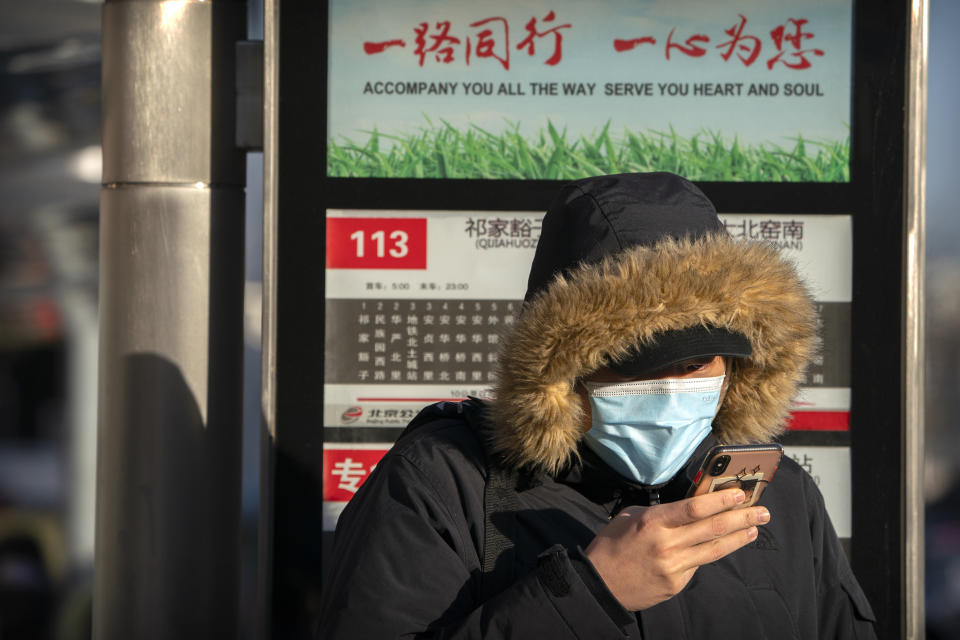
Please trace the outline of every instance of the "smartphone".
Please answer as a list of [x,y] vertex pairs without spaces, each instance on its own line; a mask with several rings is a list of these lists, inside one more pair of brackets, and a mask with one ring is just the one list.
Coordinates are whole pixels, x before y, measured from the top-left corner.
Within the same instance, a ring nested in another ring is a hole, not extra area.
[[772,443],[751,445],[719,445],[710,450],[696,474],[687,497],[707,494],[714,491],[738,487],[744,490],[746,498],[737,508],[747,507],[756,503],[779,467],[783,451],[781,445]]

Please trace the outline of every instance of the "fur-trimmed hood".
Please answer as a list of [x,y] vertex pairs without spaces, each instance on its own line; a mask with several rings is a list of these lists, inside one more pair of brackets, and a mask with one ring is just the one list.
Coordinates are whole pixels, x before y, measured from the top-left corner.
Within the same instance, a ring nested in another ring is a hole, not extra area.
[[726,232],[712,230],[695,237],[672,237],[668,234],[652,245],[636,245],[605,255],[597,262],[585,263],[560,271],[531,297],[501,347],[492,413],[494,447],[512,464],[555,473],[576,456],[584,409],[574,386],[576,379],[653,342],[661,332],[699,325],[724,328],[748,337],[753,353],[728,370],[729,389],[713,425],[716,436],[724,444],[768,441],[781,433],[792,400],[816,347],[815,316],[812,302],[793,265],[766,243],[733,240]]

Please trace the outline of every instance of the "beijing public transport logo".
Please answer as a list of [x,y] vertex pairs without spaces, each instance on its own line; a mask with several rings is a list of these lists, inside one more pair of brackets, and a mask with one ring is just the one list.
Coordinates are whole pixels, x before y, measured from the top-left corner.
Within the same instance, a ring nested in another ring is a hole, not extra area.
[[351,406],[343,412],[341,416],[343,424],[352,424],[361,418],[363,414],[363,408],[359,406]]

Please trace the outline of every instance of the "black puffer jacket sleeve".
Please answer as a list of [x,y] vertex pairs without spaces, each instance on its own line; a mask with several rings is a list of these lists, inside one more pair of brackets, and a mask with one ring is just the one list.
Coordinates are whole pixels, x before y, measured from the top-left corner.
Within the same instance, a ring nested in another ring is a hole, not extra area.
[[341,515],[335,539],[332,574],[325,587],[318,638],[552,638],[622,638],[631,635],[624,628],[635,621],[632,615],[591,592],[599,587],[590,577],[591,568],[579,551],[555,547],[543,554],[535,568],[484,604],[476,601],[481,570],[483,470],[454,447],[397,446],[387,455]]
[[827,513],[822,495],[810,477],[804,474],[804,489],[811,528],[811,538],[815,550],[819,550],[820,563],[816,564],[818,632],[818,638],[841,638],[855,640],[876,638],[874,625],[875,617],[868,601],[854,575]]

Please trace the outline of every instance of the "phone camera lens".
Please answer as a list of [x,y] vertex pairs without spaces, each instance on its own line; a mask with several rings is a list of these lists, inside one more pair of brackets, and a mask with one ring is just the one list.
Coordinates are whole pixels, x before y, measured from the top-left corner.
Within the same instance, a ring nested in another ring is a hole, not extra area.
[[725,471],[731,459],[729,455],[720,455],[714,462],[709,472],[711,476],[717,476]]

